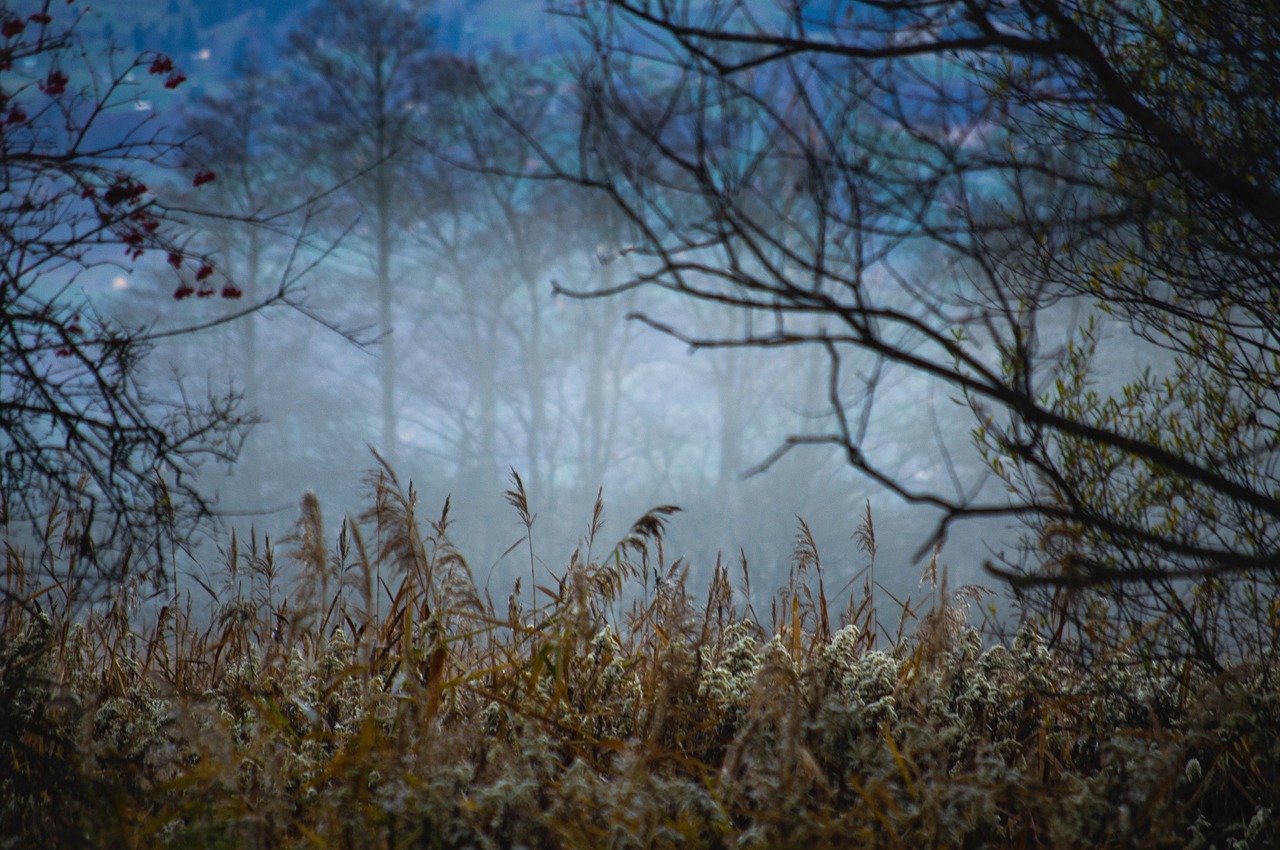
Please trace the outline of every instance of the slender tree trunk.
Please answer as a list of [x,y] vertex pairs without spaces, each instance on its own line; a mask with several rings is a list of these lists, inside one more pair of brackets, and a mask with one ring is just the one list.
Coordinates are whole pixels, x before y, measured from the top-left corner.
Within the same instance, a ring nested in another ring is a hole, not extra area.
[[378,297],[379,330],[381,335],[380,386],[381,391],[380,408],[382,429],[381,448],[384,459],[394,468],[398,458],[398,427],[395,391],[397,365],[393,317],[393,284],[391,272],[392,232],[389,175],[383,167],[377,177],[377,220],[376,281]]
[[[602,484],[607,464],[613,453],[619,413],[620,386],[625,360],[627,329],[618,327],[619,312],[616,308],[620,301],[598,302],[581,305],[592,311],[584,333],[590,341],[585,350],[588,358],[583,410],[578,425],[579,455],[579,492],[589,494]],[[601,286],[607,290],[615,284],[615,265],[608,264],[601,271]]]
[[[258,412],[261,399],[256,330],[256,314],[250,314],[243,319],[242,366],[245,394],[245,405],[252,412]],[[237,468],[244,471],[245,496],[252,507],[259,507],[262,497],[262,461],[261,452],[257,451],[257,443],[252,432],[246,441],[241,463]],[[261,232],[257,227],[249,228],[244,285],[248,303],[257,303],[259,268],[261,261]]]

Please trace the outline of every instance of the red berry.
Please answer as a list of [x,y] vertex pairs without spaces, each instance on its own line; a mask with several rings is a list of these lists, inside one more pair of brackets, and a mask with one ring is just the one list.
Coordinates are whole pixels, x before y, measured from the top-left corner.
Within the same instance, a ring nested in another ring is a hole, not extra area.
[[41,88],[46,94],[55,95],[64,93],[69,79],[66,75],[59,71],[55,70],[49,73],[45,82],[41,84]]

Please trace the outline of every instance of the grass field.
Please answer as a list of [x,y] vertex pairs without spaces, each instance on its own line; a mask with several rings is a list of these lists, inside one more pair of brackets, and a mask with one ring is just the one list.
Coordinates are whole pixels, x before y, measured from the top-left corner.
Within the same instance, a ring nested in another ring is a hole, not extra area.
[[[208,599],[175,596],[155,615],[142,614],[143,587],[127,582],[102,604],[88,605],[71,554],[8,550],[7,594],[0,609],[0,847],[635,848],[661,847],[856,848],[1274,847],[1280,845],[1280,664],[1273,653],[1237,660],[1213,677],[1104,630],[1089,648],[1061,639],[1052,618],[1030,618],[1002,637],[983,618],[977,589],[950,590],[934,562],[918,597],[879,612],[871,573],[835,595],[805,526],[800,526],[789,580],[763,612],[746,603],[749,565],[697,564],[715,575],[705,599],[688,594],[681,565],[661,551],[666,508],[644,515],[621,542],[598,540],[602,507],[572,561],[555,574],[531,561],[538,605],[525,586],[496,601],[477,590],[463,557],[448,543],[448,515],[426,523],[415,516],[414,496],[385,469],[374,477],[370,509],[329,538],[314,498],[305,499],[296,537],[277,550],[231,537],[225,543],[220,586],[204,586]],[[858,535],[873,564],[875,532],[869,513]],[[531,525],[532,515],[518,480],[508,499]],[[903,623],[899,634],[886,634],[881,622]]]

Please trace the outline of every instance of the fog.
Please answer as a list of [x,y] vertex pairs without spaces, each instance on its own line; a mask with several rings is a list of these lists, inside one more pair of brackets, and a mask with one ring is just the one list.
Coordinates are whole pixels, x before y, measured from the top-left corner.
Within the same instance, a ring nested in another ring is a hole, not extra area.
[[[500,599],[529,568],[524,527],[505,495],[519,474],[533,512],[532,545],[539,564],[559,575],[588,534],[597,493],[602,494],[606,523],[594,551],[601,558],[650,507],[675,504],[664,552],[667,563],[685,558],[692,587],[704,585],[718,556],[733,564],[736,582],[744,581],[738,563],[745,556],[758,606],[786,580],[802,518],[818,542],[829,584],[840,588],[871,562],[853,537],[869,506],[878,543],[877,579],[899,599],[916,591],[939,513],[906,503],[850,470],[837,450],[819,446],[796,448],[762,471],[751,473],[792,434],[820,431],[831,424],[825,399],[826,363],[815,351],[698,351],[625,319],[615,303],[554,297],[548,285],[526,308],[540,313],[549,342],[537,361],[524,352],[493,351],[493,411],[476,409],[473,363],[430,315],[398,310],[394,333],[400,345],[397,445],[392,452],[379,443],[379,342],[360,345],[290,308],[270,309],[248,319],[162,344],[149,362],[156,382],[172,381],[175,369],[190,389],[254,389],[244,404],[262,420],[250,430],[236,465],[206,464],[201,484],[216,495],[222,528],[195,552],[197,573],[216,573],[228,528],[281,543],[295,527],[303,493],[317,494],[332,538],[343,521],[371,507],[370,477],[380,473],[379,452],[404,488],[414,487],[422,521],[437,519],[449,500],[449,537],[467,559],[478,582]],[[949,487],[947,460],[969,485],[983,474],[967,442],[972,414],[942,391],[907,373],[883,377],[866,445],[882,463],[918,487]],[[990,582],[979,569],[1011,534],[1002,523],[970,521],[953,526],[940,553],[953,582]],[[347,281],[318,272],[302,300],[336,327],[362,324],[357,310],[328,295]],[[260,369],[246,374],[244,336],[256,334]],[[548,436],[534,447],[527,428],[541,414]],[[603,356],[581,341],[588,331],[608,341]],[[475,432],[492,415],[492,454]],[[540,396],[530,394],[530,373],[546,388]],[[583,256],[575,260],[589,276],[596,260]],[[947,441],[948,460],[938,450],[939,438]]]
[[[201,133],[188,148],[194,163],[217,162],[218,180],[200,199],[245,215],[295,209],[264,227],[202,218],[195,232],[218,257],[218,273],[244,288],[249,303],[287,287],[288,298],[245,318],[158,341],[145,367],[152,387],[242,395],[244,411],[257,417],[235,465],[206,463],[200,482],[215,498],[220,523],[179,560],[181,573],[214,576],[231,530],[288,548],[304,493],[317,494],[329,537],[370,506],[370,477],[389,469],[407,492],[412,485],[422,521],[437,519],[449,503],[449,537],[495,600],[528,573],[530,545],[543,576],[561,573],[590,531],[595,500],[602,493],[606,523],[592,554],[602,558],[654,506],[675,505],[663,551],[667,566],[683,558],[692,588],[702,588],[719,557],[742,585],[745,559],[758,608],[786,580],[802,519],[818,543],[829,589],[851,586],[871,560],[853,536],[869,510],[875,526],[878,591],[900,599],[916,592],[941,513],[906,502],[853,471],[834,447],[804,444],[775,458],[789,436],[831,432],[830,363],[816,348],[695,349],[627,316],[640,312],[699,336],[741,335],[751,319],[644,287],[608,298],[580,299],[562,292],[608,289],[643,272],[629,250],[633,236],[598,195],[551,183],[525,184],[458,167],[423,148],[396,148],[396,170],[385,186],[353,178],[372,161],[357,141],[323,138],[341,120],[298,105],[322,91],[285,47],[302,22],[300,6],[174,2],[161,17],[103,3],[107,27],[187,60],[200,101],[173,104],[166,118]],[[874,387],[874,403],[865,419],[864,451],[910,489],[951,495],[999,492],[971,444],[974,415],[950,390],[902,369],[851,365],[842,372],[840,392],[855,400]],[[498,78],[562,62],[572,38],[537,10],[452,3],[435,6],[436,53],[489,67]],[[200,324],[243,308],[243,303],[195,298],[173,303],[163,261],[150,260],[130,269],[99,269],[83,283],[97,309],[124,325],[157,329]],[[953,524],[939,553],[953,583],[993,583],[980,568],[1013,546],[1019,529],[1001,520]],[[412,95],[447,154],[470,159],[507,156],[503,126],[484,126],[421,93]],[[289,112],[250,113],[246,79],[308,87]],[[238,119],[264,121],[238,159],[215,126]],[[535,518],[530,536],[508,497],[518,475]],[[437,62],[432,79],[439,88],[450,80]],[[307,196],[321,200],[301,213],[296,203]]]

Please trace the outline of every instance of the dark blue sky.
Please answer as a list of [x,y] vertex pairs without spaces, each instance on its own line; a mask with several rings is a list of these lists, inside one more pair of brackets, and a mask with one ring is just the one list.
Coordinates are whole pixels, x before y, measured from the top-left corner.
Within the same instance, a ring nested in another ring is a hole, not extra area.
[[[266,60],[305,9],[317,1],[293,0],[259,3],[252,0],[160,0],[142,5],[134,0],[85,0],[83,8],[89,11],[84,25],[89,34],[108,36],[126,49],[164,51],[183,61],[193,70],[192,81],[230,66],[236,51],[251,50]],[[436,20],[440,48],[465,54],[480,53],[496,47],[522,54],[542,53],[555,48],[554,28],[564,31],[564,21],[546,13],[546,0],[441,0],[428,4],[428,14]],[[207,63],[205,74],[199,71]]]

